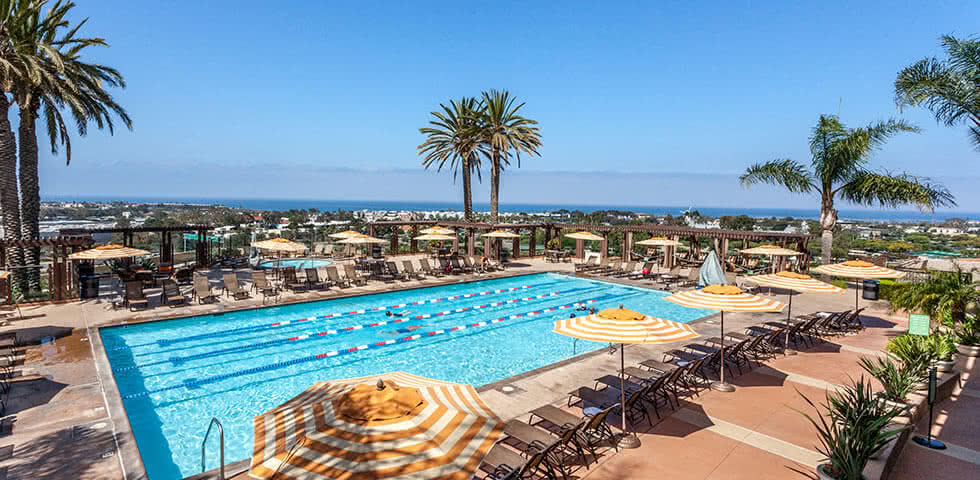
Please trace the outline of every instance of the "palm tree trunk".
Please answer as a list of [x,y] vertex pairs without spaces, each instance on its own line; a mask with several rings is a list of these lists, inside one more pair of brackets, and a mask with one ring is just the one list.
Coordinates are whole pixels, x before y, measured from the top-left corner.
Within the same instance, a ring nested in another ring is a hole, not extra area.
[[[18,137],[20,149],[19,154],[19,174],[21,198],[22,232],[22,238],[26,240],[39,239],[39,219],[40,207],[38,165],[38,150],[36,132],[36,108],[28,102],[29,107],[20,109],[20,117]],[[41,291],[40,270],[31,268],[26,273],[27,280],[30,291]],[[25,249],[25,261],[27,265],[40,265],[40,248]]]
[[[0,92],[0,207],[4,230],[4,240],[9,241],[21,240],[21,228],[20,209],[17,180],[17,146],[8,116],[10,102],[6,94]],[[16,247],[9,249],[11,254],[9,263],[14,266],[20,266],[24,264],[23,250]],[[14,277],[15,283],[22,293],[27,285],[22,274],[23,270],[14,270]]]
[[837,220],[837,212],[834,208],[832,193],[829,193],[829,189],[825,189],[825,192],[822,196],[820,220],[822,233],[821,238],[821,251],[822,263],[827,264],[831,263],[832,259],[833,231],[836,226]]
[[464,219],[468,221],[472,221],[473,214],[472,205],[471,179],[470,168],[470,161],[468,156],[464,156],[462,160],[463,193],[464,195]]
[[491,197],[490,201],[491,217],[491,222],[495,224],[498,222],[499,181],[500,171],[500,153],[497,147],[493,148],[491,166]]

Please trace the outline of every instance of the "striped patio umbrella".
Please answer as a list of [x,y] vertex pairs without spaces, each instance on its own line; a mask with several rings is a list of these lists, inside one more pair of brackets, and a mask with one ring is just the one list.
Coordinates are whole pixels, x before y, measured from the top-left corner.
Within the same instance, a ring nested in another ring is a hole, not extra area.
[[858,296],[859,287],[858,280],[867,279],[889,279],[900,278],[906,273],[885,267],[878,266],[870,262],[859,260],[853,260],[840,263],[823,265],[817,267],[812,270],[816,272],[838,277],[855,279],[855,311],[857,311],[859,299]]
[[719,310],[720,314],[721,344],[720,382],[712,383],[712,388],[718,391],[729,392],[734,391],[734,387],[726,383],[724,377],[724,342],[725,338],[724,325],[724,312],[777,312],[782,310],[787,304],[746,293],[736,286],[730,285],[709,285],[702,289],[679,292],[664,298],[666,300],[686,307]]
[[451,235],[455,233],[454,230],[445,227],[439,226],[434,226],[424,229],[420,230],[420,233],[425,234]]
[[[787,346],[789,338],[789,320],[791,316],[792,300],[794,292],[829,293],[840,294],[844,294],[844,289],[828,283],[817,280],[808,275],[785,271],[772,274],[759,275],[747,277],[746,280],[765,286],[789,289],[789,295],[786,322],[787,331],[786,334]],[[786,354],[791,355],[796,353],[784,348]]]
[[450,235],[436,234],[424,234],[413,238],[414,240],[435,241],[451,241],[456,238]]
[[103,260],[125,258],[129,258],[138,256],[149,255],[151,252],[145,250],[128,247],[116,244],[109,244],[74,253],[68,257],[72,260]]
[[282,237],[255,242],[250,246],[260,249],[284,253],[296,253],[305,251],[307,248],[304,244],[298,243]]
[[605,238],[590,232],[584,231],[577,232],[565,235],[565,237],[574,239],[578,240],[599,241],[603,240]]
[[[663,343],[690,339],[698,335],[691,327],[685,324],[649,316],[624,308],[621,304],[618,309],[606,309],[592,315],[559,320],[554,323],[552,332],[589,341],[619,343],[621,356],[621,405],[625,405],[625,362],[622,344],[631,343]],[[632,433],[622,439],[621,446],[628,448],[635,448],[639,446],[639,439]],[[622,408],[622,430],[626,435],[626,410]]]
[[337,239],[344,239],[359,235],[362,233],[351,230],[347,230],[345,231],[328,235],[329,237]]
[[257,479],[429,479],[471,479],[483,457],[502,434],[504,424],[484,403],[473,387],[423,378],[401,372],[388,374],[318,383],[280,406],[254,418],[254,446],[249,475]]
[[11,272],[7,271],[4,271],[0,270],[0,279],[5,279],[9,276]]

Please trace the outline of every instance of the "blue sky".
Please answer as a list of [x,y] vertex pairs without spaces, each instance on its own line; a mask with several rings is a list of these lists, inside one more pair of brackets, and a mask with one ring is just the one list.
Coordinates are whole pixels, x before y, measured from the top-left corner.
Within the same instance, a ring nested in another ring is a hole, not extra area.
[[[507,172],[502,183],[502,202],[667,205],[816,207],[815,200],[760,186],[746,192],[735,179],[752,162],[784,157],[808,162],[807,136],[820,113],[839,113],[852,127],[897,115],[921,125],[923,134],[897,137],[875,156],[873,167],[930,176],[946,182],[965,211],[980,211],[978,153],[971,149],[964,129],[939,126],[925,110],[896,111],[892,88],[896,71],[924,56],[940,54],[936,37],[949,32],[966,37],[979,33],[980,2],[723,2],[712,4],[649,2],[273,2],[261,1],[155,2],[81,1],[75,16],[90,16],[85,33],[104,37],[112,44],[91,59],[120,68],[130,85],[116,96],[134,118],[134,131],[98,132],[74,140],[71,167],[42,148],[41,195],[124,195],[407,200],[457,200],[462,193],[449,174],[422,171],[414,148],[423,140],[417,131],[440,102],[492,88],[506,88],[527,102],[524,113],[540,122],[544,146],[540,155]],[[487,184],[477,187],[476,202],[484,203]]]

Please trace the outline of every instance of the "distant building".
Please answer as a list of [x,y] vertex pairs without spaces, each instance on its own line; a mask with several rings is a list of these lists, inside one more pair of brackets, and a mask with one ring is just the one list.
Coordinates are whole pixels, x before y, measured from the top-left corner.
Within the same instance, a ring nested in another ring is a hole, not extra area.
[[942,235],[960,235],[964,233],[962,229],[954,227],[930,227],[928,231],[930,233]]

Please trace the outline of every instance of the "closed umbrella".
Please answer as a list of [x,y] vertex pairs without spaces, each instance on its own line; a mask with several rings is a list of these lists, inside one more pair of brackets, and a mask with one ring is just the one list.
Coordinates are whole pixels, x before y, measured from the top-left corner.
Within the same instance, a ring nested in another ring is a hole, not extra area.
[[697,333],[689,325],[649,316],[621,307],[617,309],[603,309],[596,314],[559,320],[554,323],[553,332],[572,337],[597,342],[619,343],[621,356],[621,400],[623,440],[620,445],[626,448],[634,448],[639,446],[639,439],[633,434],[627,434],[625,398],[625,364],[623,344],[647,343],[652,344],[684,340],[696,337]]
[[840,263],[823,265],[814,268],[813,271],[837,277],[848,278],[855,279],[855,312],[858,308],[858,295],[859,285],[858,280],[865,279],[889,279],[900,278],[906,273],[885,267],[878,266],[870,262],[859,260],[852,260]]
[[[830,293],[843,294],[844,290],[834,285],[817,280],[808,275],[785,271],[772,274],[759,275],[747,277],[746,280],[765,286],[789,289],[789,296],[786,321],[787,333],[786,331],[786,342],[787,348],[789,339],[789,321],[791,317],[792,300],[794,292]],[[796,354],[787,349],[784,349],[788,355]]]
[[503,423],[486,405],[472,386],[428,379],[401,372],[388,374],[318,383],[285,403],[254,419],[254,445],[249,474],[254,479],[290,478],[299,479],[377,479],[398,480],[447,479],[470,480],[484,457],[503,432]]
[[666,300],[686,307],[719,310],[720,314],[721,344],[720,381],[712,384],[712,389],[725,392],[734,392],[734,387],[726,383],[724,377],[724,346],[725,342],[724,319],[724,312],[759,312],[780,311],[787,305],[780,302],[745,293],[736,286],[726,285],[710,285],[702,289],[679,292],[664,298]]
[[109,244],[74,253],[68,257],[72,260],[105,260],[112,259],[129,258],[138,256],[149,255],[151,252],[145,250],[128,247],[116,244]]

